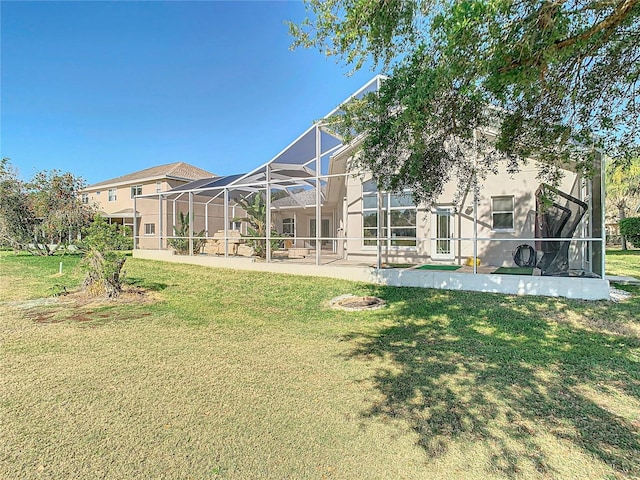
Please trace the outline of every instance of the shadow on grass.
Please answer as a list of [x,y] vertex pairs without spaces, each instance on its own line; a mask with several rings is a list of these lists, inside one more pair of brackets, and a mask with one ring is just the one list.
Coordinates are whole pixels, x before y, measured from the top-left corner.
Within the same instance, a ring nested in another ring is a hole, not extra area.
[[127,285],[138,287],[153,291],[160,291],[164,290],[170,286],[169,284],[158,282],[154,282],[144,278],[131,277],[127,277],[125,281]]
[[[345,338],[354,345],[347,358],[384,360],[386,366],[378,370],[373,379],[375,387],[382,395],[363,415],[406,420],[418,436],[418,442],[428,456],[436,457],[445,453],[453,441],[487,441],[493,450],[490,468],[509,477],[516,476],[524,461],[530,462],[539,473],[551,473],[539,433],[546,433],[565,440],[602,460],[622,474],[640,471],[639,418],[628,418],[607,404],[605,390],[612,389],[635,402],[640,401],[639,337],[598,331],[564,321],[555,322],[572,309],[579,312],[595,308],[598,313],[607,308],[622,319],[637,318],[640,301],[615,305],[605,302],[591,304],[557,299],[529,298],[459,292],[371,287],[371,294],[385,299],[391,305],[386,313],[380,313],[386,326],[373,333],[352,333]],[[587,394],[601,389],[602,397]]]

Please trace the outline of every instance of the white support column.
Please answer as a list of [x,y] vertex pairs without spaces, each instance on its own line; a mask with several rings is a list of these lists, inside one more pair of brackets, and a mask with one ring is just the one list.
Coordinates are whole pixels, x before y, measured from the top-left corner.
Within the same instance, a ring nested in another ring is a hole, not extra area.
[[193,200],[193,192],[189,192],[189,255],[193,255],[193,227],[194,223]]
[[293,241],[293,247],[296,248],[297,246],[297,235],[298,223],[297,214],[296,210],[294,210],[293,215],[294,222]]
[[136,216],[137,208],[137,203],[136,198],[134,195],[133,204],[133,249],[135,250],[137,247],[137,214]]
[[473,209],[473,273],[477,274],[478,239],[478,193],[477,170],[477,131],[475,128],[473,132],[474,140],[474,162],[472,186],[473,188],[473,200],[474,202]]
[[321,199],[321,186],[320,182],[321,168],[321,129],[317,123],[315,131],[316,135],[316,154],[315,163],[316,207],[316,261],[316,265],[321,265],[321,242],[320,242],[322,222]]
[[162,220],[163,214],[163,209],[162,194],[159,194],[158,198],[159,200],[159,206],[158,210],[159,214],[158,225],[158,246],[159,250],[162,250],[162,234],[163,224]]
[[376,265],[378,269],[382,269],[382,226],[383,218],[382,214],[383,198],[382,193],[378,187],[377,192],[377,225],[376,234],[377,238],[376,242],[377,248],[377,258]]
[[271,192],[271,170],[270,165],[267,164],[265,168],[266,174],[265,204],[266,206],[266,227],[265,225],[266,233],[266,261],[268,264],[271,260]]
[[229,228],[229,192],[227,188],[224,188],[223,193],[224,223],[224,236],[225,246],[224,253],[225,257],[228,257],[228,250]]
[[206,202],[205,205],[205,237],[208,237],[209,235],[209,211],[208,213],[209,202]]
[[[177,210],[177,198],[174,198],[172,202],[172,226],[176,227],[175,226],[176,224]],[[173,236],[173,231],[172,234]]]

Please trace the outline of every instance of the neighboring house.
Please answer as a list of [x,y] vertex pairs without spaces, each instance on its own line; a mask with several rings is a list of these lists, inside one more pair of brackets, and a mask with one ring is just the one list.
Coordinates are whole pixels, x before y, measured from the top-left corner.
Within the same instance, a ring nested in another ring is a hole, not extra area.
[[[140,228],[146,229],[148,234],[155,234],[156,222],[134,222],[133,199],[136,195],[154,194],[167,191],[198,179],[215,177],[214,174],[184,162],[175,162],[164,165],[160,165],[90,185],[80,191],[81,199],[83,203],[96,205],[101,215],[105,217],[111,223],[116,223],[129,226],[133,229],[135,223],[138,229],[136,236],[141,234]],[[155,207],[152,212],[138,212],[138,217],[156,212]]]
[[[140,205],[156,205],[155,216],[162,215],[164,227],[152,235],[137,237],[136,249],[165,249],[178,211],[191,213],[194,234],[202,230],[210,238],[215,231],[237,229],[232,223],[238,198],[269,190],[267,221],[283,236],[290,238],[281,245],[316,258],[318,265],[323,257],[374,265],[385,263],[429,263],[461,265],[474,258],[480,259],[482,265],[514,266],[514,251],[524,243],[539,252],[552,250],[563,245],[568,249],[569,268],[601,276],[603,268],[602,232],[603,202],[600,165],[595,165],[596,176],[587,179],[570,169],[565,170],[555,211],[558,230],[569,237],[554,235],[557,240],[544,242],[551,224],[543,223],[540,204],[535,192],[541,187],[535,162],[531,161],[518,173],[508,173],[505,166],[495,175],[489,173],[477,199],[470,193],[454,205],[453,200],[457,185],[452,180],[431,208],[415,204],[410,191],[398,193],[379,192],[366,172],[348,172],[348,163],[357,153],[358,140],[346,145],[318,122],[270,161],[245,174],[201,180],[158,194],[145,195],[137,200]],[[378,88],[381,77],[377,77],[355,93],[355,97]],[[563,202],[570,196],[576,201],[570,205]]]

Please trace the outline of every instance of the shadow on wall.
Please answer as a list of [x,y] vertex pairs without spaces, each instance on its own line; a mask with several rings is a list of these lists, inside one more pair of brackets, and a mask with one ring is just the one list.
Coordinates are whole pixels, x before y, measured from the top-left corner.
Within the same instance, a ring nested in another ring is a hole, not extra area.
[[[615,335],[615,322],[631,319],[635,305],[597,302],[585,309],[584,304],[560,299],[549,299],[543,303],[534,298],[372,286],[368,294],[382,298],[389,303],[389,308],[379,313],[384,326],[373,332],[355,332],[344,337],[351,347],[346,358],[368,361],[375,357],[385,363],[371,379],[379,394],[362,416],[406,421],[418,437],[418,444],[429,458],[443,456],[455,442],[482,442],[490,451],[490,470],[514,478],[524,467],[554,477],[554,468],[545,452],[549,435],[603,461],[623,476],[640,471],[639,421],[612,410],[606,400],[617,395],[629,397],[634,404],[640,401],[640,371],[632,355],[640,346],[638,337]],[[569,321],[571,310],[578,304],[590,330]],[[589,387],[604,389],[591,395]],[[472,295],[474,309],[467,308]]]

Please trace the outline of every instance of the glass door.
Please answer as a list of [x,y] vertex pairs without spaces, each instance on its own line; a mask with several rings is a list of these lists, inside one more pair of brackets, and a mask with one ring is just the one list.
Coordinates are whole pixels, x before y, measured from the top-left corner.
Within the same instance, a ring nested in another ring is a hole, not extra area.
[[453,221],[454,217],[452,207],[436,207],[432,212],[432,238],[432,245],[431,258],[441,260],[454,260],[454,243],[453,239],[454,225]]

